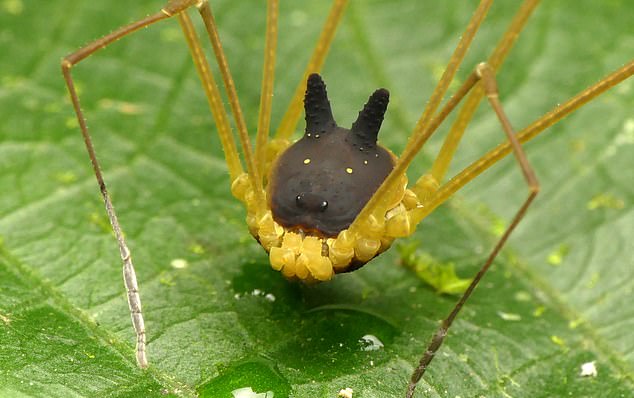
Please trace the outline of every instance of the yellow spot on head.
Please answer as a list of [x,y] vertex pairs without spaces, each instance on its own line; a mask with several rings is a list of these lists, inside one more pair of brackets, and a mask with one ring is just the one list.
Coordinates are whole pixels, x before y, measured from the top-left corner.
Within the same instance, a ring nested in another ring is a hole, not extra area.
[[353,173],[353,169],[348,167],[347,169],[346,167],[346,171],[348,174],[352,174]]
[[312,161],[311,160],[310,158],[305,158],[307,159],[304,159],[303,163],[307,165],[308,164]]
[[364,160],[364,164],[367,165],[368,163],[368,161],[366,160]]

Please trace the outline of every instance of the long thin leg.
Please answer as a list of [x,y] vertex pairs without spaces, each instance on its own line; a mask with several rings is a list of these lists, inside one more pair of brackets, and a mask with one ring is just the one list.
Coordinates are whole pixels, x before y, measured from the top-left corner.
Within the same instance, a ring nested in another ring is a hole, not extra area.
[[[441,182],[444,177],[466,128],[481,100],[484,96],[484,91],[481,87],[477,87],[469,96],[466,100],[444,141],[440,151],[434,162],[430,173],[437,182]],[[529,0],[524,2],[516,14],[504,35],[489,58],[487,62],[496,74],[499,69],[518,38],[521,31],[535,8],[538,4],[540,0]]]
[[214,119],[223,148],[232,183],[243,173],[242,165],[240,161],[235,142],[233,138],[227,113],[225,108],[217,85],[210,70],[210,67],[201,47],[200,42],[190,18],[185,12],[178,14],[179,21],[190,50],[191,55],[202,83],[212,115]]
[[265,156],[268,137],[269,135],[273,89],[277,40],[278,0],[268,0],[267,5],[266,33],[261,91],[260,105],[256,141],[256,147],[255,154],[256,164],[260,174],[260,178],[264,178]]
[[288,140],[295,130],[298,121],[302,113],[302,103],[306,87],[306,83],[308,76],[312,73],[319,73],[329,50],[337,28],[348,2],[347,0],[334,0],[333,4],[318,40],[316,46],[299,83],[295,90],[294,94],[287,110],[275,134],[275,139]]
[[[528,126],[518,132],[517,136],[520,143],[524,143],[534,138],[546,129],[614,86],[634,75],[634,59],[627,64],[606,76],[596,83],[582,91],[564,103],[556,107],[536,120]],[[511,145],[506,142],[499,145],[477,160],[472,163],[443,185],[417,208],[411,211],[411,224],[417,224],[461,188],[511,152]]]
[[468,299],[504,245],[515,228],[523,218],[528,208],[535,198],[539,191],[539,184],[532,168],[516,136],[510,123],[503,110],[498,97],[498,90],[493,70],[487,63],[481,63],[475,70],[481,80],[482,87],[491,105],[500,121],[512,149],[521,168],[529,189],[529,194],[513,218],[511,223],[495,246],[488,258],[449,315],[442,323],[434,335],[412,376],[409,384],[406,396],[408,398],[412,397],[417,384],[442,344],[453,321]]
[[438,107],[466,53],[480,25],[484,19],[493,0],[482,0],[474,13],[451,58],[444,73],[435,89],[404,150],[400,156],[394,168],[362,210],[348,229],[353,235],[366,229],[365,223],[372,218],[380,220],[383,216],[377,217],[375,213],[385,212],[389,204],[390,197],[389,193],[393,191],[400,182],[410,163],[434,131],[428,128],[433,118],[434,113]]
[[237,92],[219,36],[214,18],[209,4],[207,0],[200,0],[196,6],[202,18],[213,48],[227,94],[238,132],[238,136],[243,150],[246,166],[254,193],[254,201],[249,203],[255,208],[257,216],[262,216],[265,211],[265,204],[263,186],[255,160],[242,110],[239,102]]
[[61,63],[62,73],[64,77],[92,165],[104,202],[108,217],[119,245],[120,254],[123,264],[123,275],[132,322],[136,335],[136,358],[138,365],[145,369],[148,365],[146,350],[146,334],[138,285],[130,251],[127,245],[104,181],[100,166],[96,157],[94,147],[86,123],[74,82],[71,75],[71,68],[84,59],[117,40],[140,29],[167,18],[195,4],[195,0],[174,0],[167,3],[163,9],[157,13],[125,26],[63,58]]

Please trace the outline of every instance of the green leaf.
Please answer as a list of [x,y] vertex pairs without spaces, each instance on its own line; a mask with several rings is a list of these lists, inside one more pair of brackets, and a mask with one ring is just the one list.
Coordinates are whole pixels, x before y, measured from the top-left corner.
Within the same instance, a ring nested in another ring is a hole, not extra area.
[[[246,231],[243,208],[231,197],[222,151],[193,66],[175,21],[166,21],[120,41],[80,64],[73,72],[106,179],[135,259],[148,331],[150,370],[138,370],[134,360],[134,339],[122,284],[120,259],[91,170],[59,70],[60,57],[122,25],[161,9],[161,0],[93,2],[0,0],[0,318],[0,396],[59,397],[198,395],[204,397],[230,397],[233,390],[250,386],[257,394],[272,390],[276,397],[335,397],[341,389],[352,387],[355,398],[403,396],[410,375],[438,322],[453,308],[455,297],[438,295],[411,271],[399,266],[399,253],[392,249],[359,270],[314,287],[289,283],[269,267],[267,256]],[[633,395],[634,343],[633,189],[634,81],[630,78],[525,146],[542,186],[538,199],[459,317],[417,390],[417,396],[612,397]],[[399,153],[475,5],[464,2],[372,1],[350,3],[323,72],[337,121],[350,125],[370,92],[381,86],[391,90],[391,102],[381,135],[382,143]],[[513,124],[519,128],[630,60],[634,50],[631,32],[634,10],[627,1],[545,1],[533,16],[499,76],[500,96]],[[497,239],[495,231],[510,219],[528,192],[514,159],[505,159],[428,217],[410,238],[441,263],[454,262],[458,275],[473,276]],[[212,1],[250,130],[257,122],[264,23],[263,1]],[[329,2],[282,2],[273,123],[278,124],[327,14]],[[487,106],[481,106],[451,167],[454,173],[504,139],[497,120]],[[515,2],[495,3],[460,72],[461,79],[489,53],[515,11]],[[410,171],[410,181],[427,169],[441,142],[440,136],[432,139]],[[597,377],[579,377],[582,363],[596,361]],[[384,348],[364,350],[367,335],[376,336]],[[549,255],[567,248],[556,268],[549,263]]]

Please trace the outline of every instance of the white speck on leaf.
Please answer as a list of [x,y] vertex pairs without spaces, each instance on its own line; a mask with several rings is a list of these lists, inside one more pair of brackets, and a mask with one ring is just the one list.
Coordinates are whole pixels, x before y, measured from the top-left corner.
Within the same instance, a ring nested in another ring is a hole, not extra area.
[[251,387],[240,388],[232,391],[233,398],[273,398],[274,394],[271,390],[264,393],[257,393],[253,391]]
[[597,377],[598,373],[596,366],[595,361],[590,361],[592,362],[587,362],[582,364],[581,366],[580,375],[582,377]]
[[499,317],[506,321],[519,321],[522,319],[520,315],[519,314],[502,312],[503,311],[498,311],[497,313]]
[[380,349],[384,347],[384,345],[376,336],[369,334],[362,336],[359,342],[361,343],[363,352],[364,351],[375,351]]
[[340,390],[338,394],[338,398],[352,398],[353,396],[353,389],[348,387],[344,389],[342,389]]

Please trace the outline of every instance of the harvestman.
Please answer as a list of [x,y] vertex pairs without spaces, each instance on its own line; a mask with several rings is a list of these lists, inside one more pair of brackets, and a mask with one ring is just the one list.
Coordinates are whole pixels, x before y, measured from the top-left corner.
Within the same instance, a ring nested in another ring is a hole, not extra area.
[[[336,273],[353,271],[389,248],[395,238],[411,235],[418,223],[468,182],[512,151],[527,183],[528,195],[468,288],[433,336],[411,378],[406,395],[411,397],[417,384],[441,345],[454,319],[536,197],[540,186],[521,145],[578,108],[634,73],[633,60],[516,133],[504,112],[498,94],[495,75],[538,2],[530,0],[524,2],[489,59],[477,65],[462,85],[438,112],[439,106],[493,0],[482,0],[473,15],[403,152],[397,157],[375,141],[390,97],[388,91],[380,88],[373,94],[350,129],[339,127],[333,119],[324,81],[318,75],[346,5],[347,0],[335,0],[308,65],[274,138],[269,141],[269,130],[277,35],[278,0],[268,0],[264,67],[256,142],[252,149],[230,70],[222,48],[210,6],[206,0],[171,0],[157,13],[123,27],[62,59],[62,70],[120,251],[129,306],[136,335],[136,359],[141,368],[147,367],[145,330],[138,287],[131,257],[104,182],[71,75],[72,67],[107,45],[141,28],[174,16],[179,20],[208,100],[228,163],[232,193],[246,205],[248,229],[270,255],[271,266],[289,279],[312,283],[331,279]],[[445,175],[462,135],[478,104],[485,96],[498,118],[507,140],[444,183]],[[451,111],[465,100],[430,171],[411,186],[407,186],[406,171],[414,157]],[[191,6],[198,9],[212,44],[233,115],[247,171],[240,160],[225,108],[190,18],[185,11]],[[291,145],[290,140],[300,116],[305,91],[306,130],[302,139]],[[347,152],[332,154],[340,147]]]

